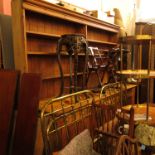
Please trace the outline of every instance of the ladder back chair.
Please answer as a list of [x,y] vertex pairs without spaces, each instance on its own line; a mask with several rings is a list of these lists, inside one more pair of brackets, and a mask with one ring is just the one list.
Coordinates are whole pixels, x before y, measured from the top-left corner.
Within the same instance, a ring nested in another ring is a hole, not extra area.
[[[120,104],[122,99],[121,98],[121,87],[120,89],[121,83],[119,82],[115,83],[111,83],[106,85],[101,88],[100,97],[99,101],[94,105],[95,109],[95,115],[97,122],[97,126],[96,130],[97,134],[101,134],[102,135],[101,139],[102,146],[107,149],[105,149],[104,152],[107,155],[114,155],[116,151],[118,140],[120,136],[125,134],[132,138],[133,138],[134,132],[134,110],[132,107],[130,110],[126,110],[122,108],[121,109],[122,104]],[[124,103],[124,98],[123,101]]]
[[118,136],[114,134],[107,134],[100,131],[98,131],[98,135],[99,133],[101,134],[100,139],[100,140],[102,147],[102,155],[141,155],[142,153],[141,149],[141,145],[136,138],[133,138],[127,135],[122,135]]
[[134,139],[126,135],[122,135],[119,139],[116,151],[116,154],[114,155],[141,155],[141,147],[138,141],[136,140],[138,139]]
[[[104,149],[104,150],[100,151],[103,152],[103,155],[115,155],[118,146],[117,145],[121,136],[126,135],[133,139],[134,133],[134,110],[132,107],[130,110],[126,110],[122,108],[122,105],[125,104],[124,102],[126,102],[126,97],[124,92],[124,98],[122,99],[121,96],[122,90],[125,91],[125,87],[124,84],[122,89],[121,86],[122,86],[120,82],[116,82],[118,83],[110,83],[102,87],[101,89],[99,101],[98,101],[94,104],[95,110],[95,115],[97,122],[96,135],[101,134],[100,140]],[[124,103],[122,104],[121,104],[121,99],[122,101]]]

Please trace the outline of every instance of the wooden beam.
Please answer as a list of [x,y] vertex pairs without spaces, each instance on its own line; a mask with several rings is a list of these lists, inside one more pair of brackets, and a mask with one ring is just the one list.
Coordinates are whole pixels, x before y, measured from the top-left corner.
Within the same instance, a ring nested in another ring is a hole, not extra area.
[[18,105],[16,123],[12,151],[12,155],[33,155],[36,136],[37,125],[38,113],[39,97],[41,81],[41,77],[39,74],[31,73],[24,73],[22,77],[20,86],[19,95]]
[[0,70],[0,155],[6,155],[8,150],[9,136],[10,132],[11,118],[12,120],[13,110],[14,104],[16,91],[18,75],[19,72],[15,71],[7,70]]

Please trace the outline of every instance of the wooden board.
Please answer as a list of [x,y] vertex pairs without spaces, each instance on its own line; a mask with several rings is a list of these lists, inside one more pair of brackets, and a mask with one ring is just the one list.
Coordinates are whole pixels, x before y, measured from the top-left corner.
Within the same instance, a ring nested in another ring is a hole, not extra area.
[[12,117],[14,104],[16,91],[17,83],[18,73],[20,72],[8,70],[0,70],[0,155],[6,155],[8,150],[8,146],[10,130],[11,120]]
[[33,155],[35,142],[36,134],[37,122],[38,114],[38,110],[39,96],[40,90],[41,78],[39,74],[29,73],[24,73],[22,77],[20,87],[18,104],[18,108],[16,122],[14,137],[13,144],[12,155]]
[[1,45],[0,49],[2,53],[3,66],[6,69],[14,69],[14,62],[13,49],[12,32],[12,17],[7,15],[1,14],[0,15],[0,39]]

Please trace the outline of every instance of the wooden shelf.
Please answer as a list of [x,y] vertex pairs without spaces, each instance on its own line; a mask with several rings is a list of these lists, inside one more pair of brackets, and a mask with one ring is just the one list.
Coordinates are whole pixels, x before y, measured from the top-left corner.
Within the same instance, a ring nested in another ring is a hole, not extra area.
[[56,54],[57,53],[47,52],[40,52],[36,51],[33,51],[29,52],[25,52],[29,55],[42,55],[55,56]]
[[59,18],[62,20],[64,20],[72,22],[79,23],[85,25],[87,25],[100,29],[115,33],[118,33],[119,29],[119,26],[115,25],[112,24],[98,19],[91,16],[86,15],[84,14],[78,13],[76,12],[62,7],[51,3],[45,2],[47,1],[29,0],[24,0],[23,4],[23,8],[24,10],[28,10],[33,12],[37,12],[41,14],[46,14],[48,16]]
[[139,70],[126,70],[118,71],[117,73],[123,76],[127,77],[131,77],[131,76],[136,78],[137,79],[142,79],[155,78],[155,70],[150,70],[150,71],[146,69],[145,70],[143,69]]
[[155,43],[155,37],[150,35],[136,35],[134,36],[129,36],[120,38],[120,39],[123,43],[130,44],[136,44],[145,43],[149,43],[149,41],[153,41],[151,42]]
[[118,44],[116,43],[105,41],[95,40],[89,39],[86,41],[91,42],[102,44],[112,45],[116,46]]
[[[96,18],[72,11],[68,9],[62,7],[45,1],[31,0],[17,0],[12,2],[12,13],[13,31],[15,67],[18,70],[22,72],[28,72],[41,73],[43,78],[42,82],[41,95],[41,99],[59,95],[61,82],[60,76],[56,50],[58,41],[62,35],[67,34],[82,34],[87,40],[90,46],[98,47],[100,49],[110,49],[117,46],[118,38],[119,26],[115,25],[99,20]],[[70,70],[68,54],[64,49],[61,59],[63,65],[62,68],[64,72],[65,83],[69,83],[69,76]],[[78,82],[81,82],[82,69],[84,62],[84,54],[79,53],[80,64],[77,65],[79,66],[78,73]],[[94,77],[90,77],[93,81],[97,81]],[[96,84],[92,82],[91,84]],[[74,70],[74,64],[73,67]]]
[[[55,52],[48,52],[44,51],[46,52],[34,51],[27,51],[29,52],[25,52],[29,55],[35,55],[38,56],[36,55],[40,56],[38,55],[42,56],[40,55],[49,56],[57,56],[57,53]],[[70,55],[66,52],[62,52],[61,55],[63,56],[67,56]],[[78,53],[78,56],[86,56],[82,53]],[[73,53],[73,55],[74,55],[74,54]]]
[[59,35],[46,33],[39,32],[33,31],[26,31],[27,35],[30,35],[42,37],[55,38],[60,38],[62,36]]
[[[57,79],[61,77],[59,76],[45,76],[47,77],[42,77],[42,80],[48,80]],[[80,76],[83,75],[83,74],[84,73],[80,72],[76,75]],[[71,75],[69,74],[64,74],[64,77],[69,77]],[[73,76],[75,75],[73,74],[72,74]]]

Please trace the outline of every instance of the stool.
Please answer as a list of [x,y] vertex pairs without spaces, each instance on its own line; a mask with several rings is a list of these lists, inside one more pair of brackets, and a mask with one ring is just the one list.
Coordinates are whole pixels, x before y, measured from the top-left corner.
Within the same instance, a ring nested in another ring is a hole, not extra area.
[[[60,39],[58,41],[57,48],[58,64],[60,73],[61,83],[61,88],[59,96],[62,96],[64,93],[64,89],[68,87],[65,87],[64,74],[63,65],[64,65],[62,61],[61,62],[62,56],[68,56],[69,60],[69,93],[76,92],[79,90],[83,90],[86,86],[85,78],[87,70],[88,49],[88,46],[86,40],[84,36],[80,34],[64,34],[66,35],[62,35]],[[81,86],[77,86],[79,85],[78,75],[79,69],[81,69],[82,68],[82,84]],[[79,62],[79,56],[81,56],[83,57],[83,61]],[[81,63],[84,63],[82,67],[80,67],[79,68],[79,63],[81,66]]]

